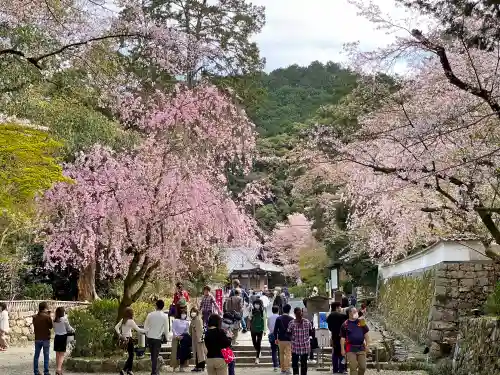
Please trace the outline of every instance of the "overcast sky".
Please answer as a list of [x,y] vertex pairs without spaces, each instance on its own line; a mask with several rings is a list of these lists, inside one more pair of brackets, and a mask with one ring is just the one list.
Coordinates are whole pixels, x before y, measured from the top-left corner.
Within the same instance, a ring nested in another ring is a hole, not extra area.
[[[370,50],[388,44],[393,40],[394,36],[386,35],[384,31],[376,30],[373,24],[357,14],[357,10],[345,0],[250,0],[257,5],[264,5],[266,9],[266,25],[261,34],[256,37],[262,54],[267,59],[266,71],[288,66],[292,64],[306,65],[315,60],[325,62],[330,60],[338,62],[346,59],[341,55],[343,43],[360,41],[362,49]],[[400,8],[396,8],[395,0],[373,0],[385,12],[397,18],[402,16],[405,12]]]

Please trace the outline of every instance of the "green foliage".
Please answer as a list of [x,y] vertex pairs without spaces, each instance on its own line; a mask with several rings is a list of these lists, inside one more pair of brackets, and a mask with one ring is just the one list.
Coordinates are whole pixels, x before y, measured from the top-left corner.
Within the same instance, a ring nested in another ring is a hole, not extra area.
[[500,281],[497,283],[494,291],[488,298],[485,305],[485,309],[488,314],[496,316],[500,316]]
[[307,285],[303,284],[302,285],[298,285],[292,286],[288,288],[289,292],[289,293],[294,295],[294,298],[303,298],[307,297],[308,292],[310,289]]
[[72,357],[99,357],[103,358],[108,357],[117,351],[117,347],[114,338],[114,323],[110,326],[106,324],[95,316],[87,309],[74,309],[69,312],[68,318],[76,332],[75,337],[75,346],[72,352]]
[[265,137],[291,132],[294,123],[302,123],[314,115],[317,110],[323,105],[336,103],[356,86],[357,75],[333,62],[329,62],[325,64],[315,61],[305,68],[295,65],[275,70],[268,74],[263,73],[261,77],[262,85],[267,92],[267,97],[257,106],[248,108],[249,114],[257,126],[258,132]]
[[[72,353],[73,357],[107,357],[119,351],[116,344],[114,328],[116,324],[116,319],[118,311],[119,301],[115,299],[110,300],[102,300],[94,301],[87,309],[77,309],[69,311],[69,319],[76,332],[76,346]],[[153,304],[143,302],[136,302],[131,306],[134,311],[134,319],[138,325],[143,324],[148,313],[154,310]]]
[[[102,299],[93,302],[88,308],[88,312],[93,316],[103,322],[105,326],[110,326],[114,327],[116,323],[117,313],[118,313],[119,301],[118,299]],[[131,306],[134,311],[134,319],[138,324],[142,324],[145,320],[148,313],[154,310],[154,306],[150,303],[146,302],[136,302]]]
[[52,285],[40,283],[41,284],[29,284],[24,287],[24,298],[32,300],[45,300],[53,298],[53,290]]
[[67,97],[56,91],[49,96],[44,86],[17,93],[5,106],[4,110],[10,113],[23,113],[24,117],[48,127],[48,132],[62,143],[62,155],[66,161],[72,161],[77,152],[84,151],[97,143],[116,149],[130,148],[137,140],[137,135],[130,131],[126,132],[120,128],[119,124],[109,119],[99,111],[85,104],[85,97]]
[[323,289],[328,279],[328,272],[329,259],[324,249],[320,247],[321,248],[308,249],[300,254],[299,261],[300,277],[306,286],[311,288],[315,286]]
[[428,324],[428,319],[433,299],[434,289],[434,271],[431,270],[415,276],[400,276],[389,279],[380,287],[378,299],[378,306],[389,327],[393,327],[422,344],[426,343]]
[[2,124],[0,128],[0,211],[6,211],[27,212],[31,207],[35,196],[51,187],[54,183],[66,180],[62,174],[62,168],[58,163],[56,156],[61,144],[52,139],[46,132],[32,127],[16,124]]

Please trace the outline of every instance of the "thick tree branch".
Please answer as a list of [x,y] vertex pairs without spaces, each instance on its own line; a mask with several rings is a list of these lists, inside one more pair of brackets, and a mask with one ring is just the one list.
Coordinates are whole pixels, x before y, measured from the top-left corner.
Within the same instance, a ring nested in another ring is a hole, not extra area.
[[40,70],[43,70],[43,68],[40,64],[41,61],[45,59],[62,53],[68,50],[86,45],[93,42],[119,38],[130,37],[137,37],[141,34],[134,33],[114,34],[93,38],[86,40],[65,45],[57,49],[47,53],[41,55],[35,56],[28,56],[23,52],[12,48],[0,50],[0,55],[15,55],[23,58],[30,63]]
[[144,291],[150,280],[154,271],[160,266],[160,262],[158,261],[148,268],[144,276],[142,284],[132,296],[132,299],[134,302],[138,300]]
[[476,87],[462,80],[454,73],[447,55],[445,48],[442,46],[434,43],[428,39],[418,30],[412,30],[412,35],[426,48],[438,56],[445,75],[450,83],[460,89],[469,92],[473,95],[484,100],[500,120],[500,104],[493,99],[490,91],[482,87]]

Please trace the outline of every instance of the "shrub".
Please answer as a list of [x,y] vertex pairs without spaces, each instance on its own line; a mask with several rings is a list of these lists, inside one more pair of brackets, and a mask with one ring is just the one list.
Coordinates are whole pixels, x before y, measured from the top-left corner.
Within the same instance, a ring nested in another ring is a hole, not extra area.
[[308,288],[306,288],[308,287],[304,284],[300,285],[296,285],[288,288],[290,294],[293,294],[295,298],[297,298],[306,297]]
[[109,356],[115,352],[117,348],[114,339],[114,325],[111,327],[107,326],[100,320],[91,314],[90,310],[82,309],[74,309],[69,312],[69,319],[71,324],[75,330],[75,345],[72,351],[72,357],[92,357],[96,356],[103,357]]
[[489,296],[486,302],[485,309],[487,313],[491,315],[500,316],[500,280],[496,285],[494,292]]
[[53,295],[53,290],[52,285],[48,284],[41,283],[37,284],[29,284],[25,286],[23,295],[26,299],[35,300],[43,300],[52,299]]

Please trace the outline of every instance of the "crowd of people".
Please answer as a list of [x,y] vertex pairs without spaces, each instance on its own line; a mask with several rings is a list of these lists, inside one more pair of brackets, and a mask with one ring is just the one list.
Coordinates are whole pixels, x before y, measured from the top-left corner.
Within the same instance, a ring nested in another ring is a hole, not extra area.
[[[293,312],[286,292],[278,288],[271,292],[244,291],[238,280],[234,280],[233,285],[222,307],[218,305],[209,286],[205,286],[199,306],[192,306],[188,311],[189,295],[181,283],[177,283],[172,304],[166,313],[164,300],[156,300],[156,310],[147,315],[143,328],[139,327],[134,320],[134,310],[130,307],[125,309],[120,320],[115,327],[120,347],[127,353],[127,359],[119,375],[132,375],[135,352],[135,344],[132,331],[145,335],[151,358],[152,375],[158,375],[161,344],[165,342],[171,325],[172,341],[170,364],[174,371],[186,372],[190,360],[194,359],[195,366],[191,371],[198,372],[206,370],[209,375],[235,375],[234,347],[239,333],[249,331],[255,352],[255,363],[259,364],[263,339],[266,334],[270,344],[273,368],[276,373],[299,375],[307,375],[308,365],[313,358],[313,349],[317,348],[314,325],[307,313],[307,299],[303,301],[305,308],[296,307]],[[346,373],[348,367],[351,375],[364,375],[366,368],[366,359],[369,348],[368,326],[365,321],[366,308],[364,304],[357,311],[354,299],[343,297],[341,302],[331,303],[331,311],[326,320],[331,334],[333,373],[338,374]],[[49,359],[51,331],[54,331],[53,349],[56,353],[56,375],[60,375],[68,345],[75,335],[75,331],[68,320],[63,307],[57,307],[53,320],[46,301],[39,304],[38,312],[33,318],[35,345],[33,364],[34,375],[40,375],[38,368],[40,354],[43,352],[44,375],[49,375]],[[0,302],[0,350],[7,350],[6,335],[9,331],[7,306]],[[270,304],[272,313],[267,317],[267,309]]]

